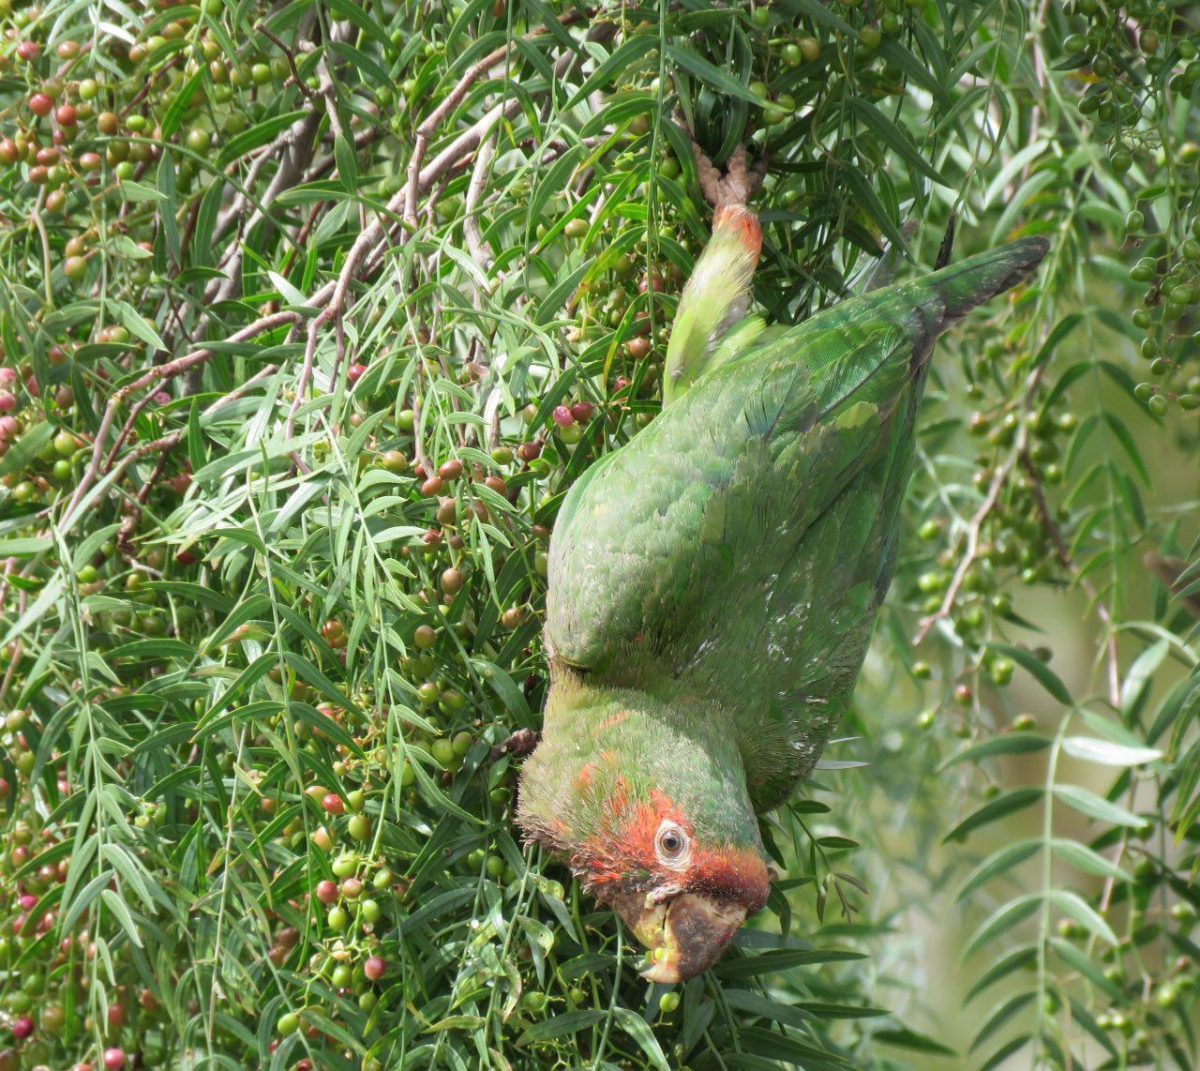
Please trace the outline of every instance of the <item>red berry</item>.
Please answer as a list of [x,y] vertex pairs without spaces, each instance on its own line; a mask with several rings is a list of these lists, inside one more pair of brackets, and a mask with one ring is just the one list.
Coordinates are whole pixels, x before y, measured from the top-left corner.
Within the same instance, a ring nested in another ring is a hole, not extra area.
[[366,366],[360,363],[355,363],[350,366],[348,370],[348,378],[351,383],[356,383],[367,370]]
[[339,896],[337,884],[331,880],[326,879],[319,882],[316,888],[316,897],[323,904],[330,905],[336,902]]
[[35,1025],[33,1020],[28,1017],[19,1017],[12,1022],[11,1028],[14,1039],[18,1041],[22,1041],[28,1038],[33,1034]]
[[126,1065],[126,1055],[123,1049],[115,1047],[105,1050],[103,1058],[104,1066],[108,1071],[119,1071]]
[[30,40],[26,40],[21,42],[17,49],[17,55],[23,60],[27,62],[32,62],[39,58],[41,51],[41,47],[38,42]]
[[568,427],[574,423],[574,418],[570,409],[564,405],[560,405],[555,408],[553,412],[553,419],[556,424],[561,427]]
[[652,348],[652,344],[649,339],[642,337],[635,337],[626,343],[626,351],[628,355],[635,360],[640,360],[646,357],[650,352]]
[[584,401],[574,404],[571,408],[571,414],[575,421],[579,423],[587,423],[592,417],[594,413],[594,407],[592,403]]
[[365,976],[372,981],[377,981],[382,977],[386,970],[386,963],[384,959],[378,956],[371,956],[365,961],[363,969]]
[[55,114],[56,119],[60,126],[71,127],[75,126],[78,120],[77,111],[75,107],[69,104],[65,104],[58,107]]
[[463,469],[463,464],[461,460],[455,459],[450,459],[439,467],[439,476],[443,479],[448,481],[457,479],[462,475]]
[[47,95],[43,93],[35,93],[30,97],[28,102],[30,110],[38,117],[44,117],[50,114],[54,107],[53,100]]
[[322,800],[322,806],[326,812],[332,815],[341,815],[344,811],[344,803],[341,797],[335,793],[327,793]]

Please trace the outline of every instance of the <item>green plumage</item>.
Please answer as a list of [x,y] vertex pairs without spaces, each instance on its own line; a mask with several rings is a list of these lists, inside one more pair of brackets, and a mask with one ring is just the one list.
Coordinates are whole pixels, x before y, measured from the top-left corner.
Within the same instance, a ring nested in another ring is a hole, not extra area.
[[[521,818],[526,827],[560,850],[597,831],[603,794],[581,800],[571,778],[599,753],[615,751],[636,796],[661,788],[687,809],[698,833],[719,844],[758,844],[754,815],[781,803],[812,768],[849,701],[894,566],[899,512],[911,468],[915,425],[929,354],[939,334],[973,308],[1030,275],[1046,252],[1046,241],[1029,238],[912,281],[851,299],[793,328],[748,332],[740,352],[711,338],[715,364],[688,378],[686,389],[630,444],[598,462],[576,483],[562,506],[551,542],[547,638],[554,676],[542,743],[523,774]],[[622,727],[604,727],[616,709],[626,712]]]

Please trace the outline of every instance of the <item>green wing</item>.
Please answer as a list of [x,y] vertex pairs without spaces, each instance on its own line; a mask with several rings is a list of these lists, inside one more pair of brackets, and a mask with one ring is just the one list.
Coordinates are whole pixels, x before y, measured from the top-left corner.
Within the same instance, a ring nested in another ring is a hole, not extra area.
[[740,352],[727,352],[630,444],[603,461],[568,494],[552,537],[546,638],[555,659],[612,686],[642,689],[725,719],[741,746],[752,794],[759,809],[777,803],[811,767],[848,701],[868,644],[874,617],[892,575],[899,512],[911,464],[914,426],[928,355],[938,334],[967,310],[1029,274],[1045,253],[1045,242],[1028,239],[910,283],[863,295],[825,312],[798,327],[764,331]]
[[701,640],[715,578],[737,575],[740,555],[754,553],[769,536],[774,544],[768,559],[787,560],[804,531],[825,511],[880,447],[887,417],[912,380],[913,347],[907,333],[896,325],[876,325],[791,333],[707,374],[629,445],[605,459],[571,490],[560,514],[551,547],[548,639],[555,655],[571,665],[613,676],[673,674]]

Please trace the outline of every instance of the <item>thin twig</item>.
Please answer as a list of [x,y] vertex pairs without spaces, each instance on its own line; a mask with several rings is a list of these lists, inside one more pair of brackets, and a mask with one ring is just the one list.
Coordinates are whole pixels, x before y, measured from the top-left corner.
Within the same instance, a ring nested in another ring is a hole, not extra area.
[[[112,427],[117,411],[130,395],[149,386],[175,377],[210,360],[218,351],[202,347],[170,362],[151,368],[136,380],[114,392],[106,407],[94,440],[92,456],[63,515],[62,525],[64,529],[70,524],[80,503],[99,475],[103,466],[105,442]],[[282,311],[259,319],[228,337],[227,343],[248,341],[286,324],[293,323],[300,318],[298,312]],[[124,461],[112,469],[123,471],[127,466]],[[135,450],[129,457],[137,455]]]
[[484,136],[477,152],[465,200],[464,236],[472,259],[482,270],[487,271],[493,262],[492,252],[485,245],[479,219],[479,204],[490,174],[491,165],[498,150],[490,130]]
[[[950,615],[968,573],[978,559],[982,528],[999,502],[1000,497],[1016,465],[1019,450],[1023,447],[1023,440],[1013,450],[993,476],[984,499],[969,522],[966,546],[953,575],[938,610],[923,619],[912,645],[916,646],[923,642],[935,625]],[[1025,434],[1023,425],[1019,435]]]
[[1093,584],[1080,571],[1073,559],[1061,529],[1051,512],[1037,468],[1027,450],[1021,450],[1020,463],[1030,478],[1036,508],[1044,526],[1051,539],[1058,561],[1084,592],[1106,631],[1106,645],[1109,700],[1114,708],[1120,708],[1120,670],[1116,630],[1110,613]]

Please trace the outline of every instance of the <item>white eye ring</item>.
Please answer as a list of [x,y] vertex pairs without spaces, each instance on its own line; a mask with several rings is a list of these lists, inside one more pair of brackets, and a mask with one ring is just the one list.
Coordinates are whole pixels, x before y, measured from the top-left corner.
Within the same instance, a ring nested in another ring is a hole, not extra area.
[[661,864],[674,868],[681,868],[687,864],[691,853],[691,842],[685,831],[676,823],[666,819],[660,826],[655,839],[656,854]]

